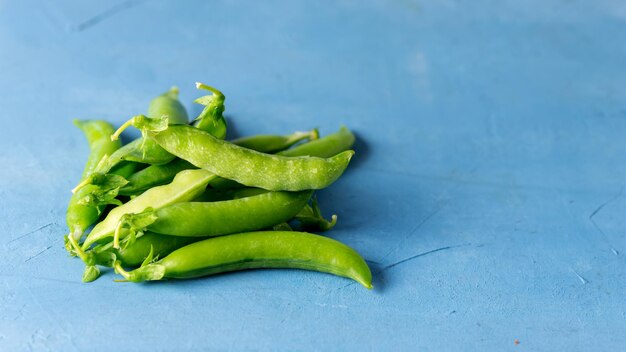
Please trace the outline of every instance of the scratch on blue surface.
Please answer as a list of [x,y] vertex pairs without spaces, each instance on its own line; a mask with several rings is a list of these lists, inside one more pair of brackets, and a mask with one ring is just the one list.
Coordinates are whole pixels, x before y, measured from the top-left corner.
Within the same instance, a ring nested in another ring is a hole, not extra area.
[[408,234],[405,238],[401,240],[399,245],[394,249],[385,254],[383,258],[384,259],[388,257],[391,254],[402,248],[403,248],[405,242],[410,238],[416,233],[418,232],[420,228],[424,225],[433,217],[443,209],[443,204],[438,204],[436,208],[432,211],[417,224]]
[[412,256],[393,263],[386,266],[379,270],[377,273],[380,273],[399,265],[415,259],[426,255],[450,249],[469,246],[471,244],[463,244],[459,245],[447,246],[425,252],[417,254]]
[[47,246],[46,248],[32,256],[31,256],[24,261],[25,262],[27,262],[39,256],[48,250],[52,248],[52,246]]
[[35,233],[41,230],[51,226],[54,225],[54,221],[50,223],[46,224],[39,227],[35,229],[17,237],[7,242],[7,244],[9,244],[16,241],[21,239],[25,237]]
[[613,246],[604,232],[594,220],[593,217],[597,214],[607,205],[615,201],[622,196],[624,190],[624,186],[622,186],[619,192],[611,198],[606,201],[597,207],[589,216],[590,221],[603,238],[609,245],[611,250],[615,255],[619,255],[619,251]]
[[[461,247],[471,246],[471,244],[461,244],[457,245],[447,246],[431,250],[417,254],[412,256],[393,263],[386,266],[374,272],[373,271],[373,275],[377,275],[385,271],[402,264],[420,257],[438,252]],[[356,282],[352,282],[339,288],[339,290],[356,284]],[[371,261],[367,260],[365,261],[369,263],[374,263]],[[483,245],[479,245],[476,247],[480,247]]]
[[85,30],[109,18],[118,13],[122,12],[131,8],[141,3],[143,0],[129,0],[113,6],[98,14],[80,23],[76,27],[76,31],[80,32]]
[[583,285],[589,283],[589,281],[587,279],[583,277],[577,272],[573,269],[571,269],[574,274],[576,275]]

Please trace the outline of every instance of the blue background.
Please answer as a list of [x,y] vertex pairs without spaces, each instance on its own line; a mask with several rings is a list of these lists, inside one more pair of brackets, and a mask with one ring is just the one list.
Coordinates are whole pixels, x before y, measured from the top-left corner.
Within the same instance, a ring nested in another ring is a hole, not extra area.
[[[626,5],[619,1],[414,1],[232,2],[210,1],[0,1],[0,229],[0,349],[8,351],[217,350],[457,350],[538,351],[623,349],[626,343],[626,44]],[[357,155],[344,177],[318,195],[325,212],[339,214],[339,224],[327,234],[356,248],[373,266],[375,290],[369,291],[345,279],[319,273],[284,270],[246,272],[188,281],[136,285],[115,283],[111,271],[92,284],[81,284],[82,264],[64,253],[62,237],[66,232],[65,207],[89,152],[83,136],[71,123],[72,118],[106,119],[118,124],[145,110],[150,99],[175,84],[181,88],[181,99],[195,116],[196,80],[213,85],[225,92],[231,134],[282,133],[317,127],[326,135],[345,123],[358,134]]]

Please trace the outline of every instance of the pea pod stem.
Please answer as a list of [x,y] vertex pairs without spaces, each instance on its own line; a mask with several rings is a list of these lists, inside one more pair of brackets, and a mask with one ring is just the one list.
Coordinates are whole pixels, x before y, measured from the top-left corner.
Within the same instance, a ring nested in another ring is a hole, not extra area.
[[86,252],[81,248],[76,239],[71,236],[68,236],[68,240],[73,250],[74,250],[76,254],[84,263],[89,263],[90,259]]
[[115,261],[114,266],[115,272],[123,276],[125,280],[116,280],[116,282],[123,282],[130,281],[131,277],[131,274],[125,270],[124,269],[122,266],[122,265],[121,261]]
[[206,106],[194,121],[193,126],[210,134],[219,139],[223,139],[226,137],[227,125],[223,115],[225,108],[224,102],[226,97],[221,92],[215,88],[199,82],[196,82],[196,88],[209,91],[213,94],[200,97],[193,102]]

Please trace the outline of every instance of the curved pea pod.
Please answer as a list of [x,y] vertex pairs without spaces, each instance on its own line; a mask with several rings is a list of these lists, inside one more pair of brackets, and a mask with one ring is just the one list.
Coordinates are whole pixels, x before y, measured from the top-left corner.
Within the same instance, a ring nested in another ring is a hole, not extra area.
[[[142,137],[129,143],[123,147],[116,153],[110,156],[105,167],[100,168],[100,172],[108,172],[108,167],[111,167],[122,160],[126,160],[151,164],[163,164],[169,162],[175,158],[153,141]],[[178,99],[179,89],[173,86],[170,90],[155,98],[150,102],[148,110],[148,116],[161,119],[168,124],[187,124],[189,118],[186,110]],[[125,128],[123,124],[113,135],[115,140]]]
[[163,165],[151,165],[133,174],[127,178],[128,183],[119,190],[119,194],[124,195],[137,195],[153,187],[162,185],[171,182],[175,175],[184,170],[195,169],[196,167],[184,160],[176,158],[175,160]]
[[[90,148],[90,153],[85,166],[81,180],[82,181],[92,173],[102,158],[120,148],[122,143],[111,141],[109,137],[114,130],[113,126],[107,122],[99,120],[89,120],[85,121],[75,120],[74,124],[79,127],[86,137]],[[73,194],[69,202],[66,214],[66,220],[71,236],[78,240],[87,228],[97,221],[103,206],[98,207],[90,204],[81,204],[80,200],[94,191],[95,187],[84,188],[79,192]]]
[[[106,164],[98,171],[106,173],[108,169],[123,160],[126,160],[151,164],[163,164],[173,160],[173,156],[158,145],[152,141],[143,136],[123,146],[117,153],[110,156]],[[173,86],[170,90],[153,99],[150,103],[148,109],[148,116],[161,119],[168,124],[187,124],[189,119],[186,110],[178,99],[179,89]],[[124,129],[124,125],[112,134],[115,140]]]
[[87,249],[91,245],[114,235],[114,232],[123,216],[127,214],[144,212],[147,208],[158,209],[179,202],[189,201],[202,194],[208,183],[212,179],[217,176],[205,170],[198,169],[196,170],[185,170],[180,172],[171,183],[166,185],[155,187],[130,200],[126,203],[111,210],[105,219],[96,225],[86,238],[82,246],[83,249]]
[[173,251],[191,243],[201,240],[203,238],[193,237],[171,236],[158,234],[150,232],[147,232],[139,238],[131,245],[116,249],[109,243],[104,247],[96,249],[95,254],[96,260],[96,264],[104,266],[113,267],[115,260],[119,260],[124,266],[128,267],[139,266],[152,254],[155,258],[163,258]]
[[[104,166],[98,169],[99,172],[106,173],[110,167],[122,160],[128,160],[157,165],[162,165],[170,162],[176,157],[151,140],[146,137],[146,132],[142,129],[142,137],[129,143],[108,159]],[[194,122],[194,126],[222,139],[226,136],[226,124],[222,114],[224,110],[224,102],[225,98],[219,90],[197,82],[197,88],[209,90],[213,94],[197,98],[195,102],[206,106]],[[151,128],[165,129],[167,125],[182,124],[187,124],[188,119],[186,111],[177,98],[179,89],[175,88],[154,99],[150,105],[149,114],[157,123]],[[126,122],[112,134],[111,138],[116,140],[128,126],[132,125],[135,118],[144,118],[141,114]],[[180,115],[184,112],[184,116]]]
[[102,120],[74,120],[73,122],[84,134],[88,142],[90,150],[90,154],[86,163],[81,179],[83,179],[87,177],[94,171],[98,164],[105,155],[109,155],[121,147],[121,143],[118,141],[111,141],[110,136],[115,130],[111,124]]
[[286,150],[279,152],[278,155],[295,157],[293,156],[313,156],[325,158],[331,157],[335,155],[350,149],[353,145],[355,141],[355,136],[347,127],[341,126],[339,131],[321,138],[307,142]]
[[173,87],[166,92],[153,99],[150,103],[148,109],[148,116],[157,118],[160,117],[167,116],[170,124],[188,124],[189,118],[186,109],[180,102],[178,98],[179,90],[177,87]]
[[[97,164],[81,181],[72,191],[74,194],[87,185],[95,185],[100,187],[100,193],[105,193],[111,190],[119,190],[120,186],[111,181],[110,173],[116,166],[124,161],[129,161],[153,164],[163,164],[169,162],[175,158],[153,141],[149,140],[144,137],[136,139],[121,147],[121,143],[117,140],[124,127],[124,125],[117,130],[108,131],[107,139],[111,142],[117,144],[119,147],[105,154],[98,160]],[[152,100],[149,106],[148,113],[160,119],[161,123],[167,126],[168,123],[187,123],[188,119],[187,112],[177,98],[178,94],[178,89],[174,87],[167,92]],[[111,184],[116,185],[111,188]]]
[[115,264],[116,271],[129,281],[136,282],[168,278],[179,279],[193,278],[246,269],[275,268],[303,269],[328,273],[352,279],[367,288],[372,288],[370,270],[363,258],[351,248],[333,239],[308,233],[287,231],[262,231],[260,232],[251,232],[212,238],[196,242],[176,250],[157,262],[129,272],[125,271],[120,263]]
[[207,133],[189,126],[181,125],[173,125],[165,129],[148,132],[150,136],[165,149],[182,159],[186,160],[198,167],[212,172],[221,177],[233,180],[246,186],[263,188],[269,190],[279,190],[296,191],[310,189],[321,189],[327,187],[340,177],[354,154],[352,150],[343,152],[330,158],[304,157],[286,157],[261,153],[218,139]]
[[282,151],[303,140],[317,140],[319,137],[319,133],[316,128],[312,130],[303,132],[298,131],[288,135],[258,135],[243,137],[231,140],[231,143],[238,145],[242,147],[265,153],[276,153]]
[[[134,174],[128,178],[128,183],[118,191],[120,195],[136,195],[152,187],[170,182],[177,173],[186,169],[194,169],[196,167],[184,160],[177,158],[169,163],[162,165],[152,165]],[[232,143],[239,145],[246,148],[262,152],[271,153],[285,149],[296,143],[307,139],[312,140],[318,138],[318,133],[316,129],[305,132],[298,132],[288,135],[259,135],[246,137],[233,140]],[[240,185],[233,181],[220,178],[210,182],[217,186],[213,188],[235,188]]]
[[[208,237],[263,229],[289,220],[302,210],[312,195],[312,191],[292,192],[268,192],[262,193],[241,194],[242,198],[212,202],[182,202],[158,209],[128,216],[119,226],[123,228],[127,226],[132,227],[132,223],[140,223],[143,228],[131,228],[131,231],[140,232],[146,231],[175,236],[198,237]],[[133,221],[135,216],[139,221]]]
[[[168,124],[188,124],[189,118],[186,109],[180,102],[178,98],[179,89],[173,86],[170,90],[155,98],[150,102],[147,115],[153,117],[158,118],[167,117]],[[148,139],[141,138],[130,143],[130,147],[125,148],[125,154],[120,157],[125,160],[152,164],[163,164],[173,160],[173,156],[162,149],[159,145]]]
[[[302,156],[311,156],[324,158],[328,158],[350,149],[354,143],[355,137],[353,133],[343,125],[338,132],[333,133],[318,139],[312,139],[305,143],[299,145],[295,147],[278,152],[277,155],[293,157]],[[210,182],[210,187],[217,189],[223,189],[240,188],[242,185],[232,180],[219,177]]]

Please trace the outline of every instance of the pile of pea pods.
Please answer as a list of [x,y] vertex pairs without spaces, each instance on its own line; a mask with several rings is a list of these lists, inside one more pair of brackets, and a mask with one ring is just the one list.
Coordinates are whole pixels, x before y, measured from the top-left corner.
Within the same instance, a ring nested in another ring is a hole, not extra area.
[[[116,130],[110,123],[100,120],[74,121],[87,138],[90,153],[79,184],[73,189],[66,216],[69,234],[65,236],[65,249],[85,263],[83,282],[92,282],[100,276],[100,267],[112,267],[121,277],[120,281],[140,282],[155,280],[193,278],[246,269],[281,268],[311,270],[347,277],[371,289],[372,274],[364,259],[353,249],[333,239],[316,234],[330,229],[338,222],[335,214],[328,221],[322,215],[313,192],[329,186],[344,173],[354,153],[351,148],[355,140],[353,133],[345,127],[321,138],[317,130],[281,135],[259,135],[225,141],[227,125],[223,115],[225,97],[218,89],[197,82],[196,87],[208,93],[193,102],[203,105],[201,113],[190,124],[187,112],[178,99],[178,88],[173,88],[151,101],[146,115],[134,116]],[[142,136],[122,146],[118,137],[130,125],[140,130]]]

